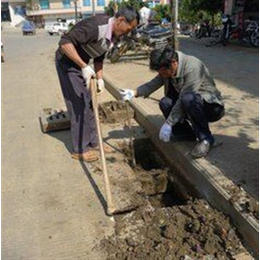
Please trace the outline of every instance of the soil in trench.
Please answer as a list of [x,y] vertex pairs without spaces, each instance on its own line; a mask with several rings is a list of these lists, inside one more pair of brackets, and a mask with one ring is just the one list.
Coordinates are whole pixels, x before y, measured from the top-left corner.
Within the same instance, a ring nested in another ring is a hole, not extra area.
[[[146,198],[146,204],[129,213],[116,216],[115,233],[111,236],[103,239],[98,248],[107,251],[107,260],[118,259],[143,259],[163,259],[167,260],[174,259],[183,259],[187,260],[196,259],[203,259],[207,260],[220,259],[254,259],[248,253],[242,244],[235,230],[232,226],[228,217],[214,209],[205,201],[201,199],[195,199],[191,197],[185,201],[175,192],[168,192],[170,189],[163,184],[164,177],[167,172],[162,163],[153,153],[146,153],[154,150],[140,143],[136,146],[140,149],[135,150],[138,166],[135,170],[136,176],[142,184],[143,190],[143,194]],[[127,147],[121,147],[129,160],[130,164],[131,153]],[[157,180],[158,186],[150,187],[151,177]],[[166,189],[164,193],[156,194],[156,191],[164,191],[164,188],[159,185],[164,185]]]

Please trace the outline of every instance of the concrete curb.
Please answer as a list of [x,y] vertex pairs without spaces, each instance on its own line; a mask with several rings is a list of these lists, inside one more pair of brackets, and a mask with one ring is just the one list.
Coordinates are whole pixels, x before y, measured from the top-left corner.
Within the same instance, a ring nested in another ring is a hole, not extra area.
[[[130,101],[130,105],[135,111],[135,118],[139,124],[143,126],[150,135],[150,137],[154,144],[163,156],[169,165],[178,169],[182,176],[180,176],[189,182],[211,205],[230,217],[233,223],[236,227],[238,231],[242,236],[248,246],[257,254],[259,253],[259,224],[257,220],[248,214],[243,213],[243,210],[238,203],[231,203],[231,195],[227,193],[221,185],[224,179],[227,182],[231,182],[220,170],[205,159],[194,160],[187,154],[187,150],[183,144],[181,145],[176,144],[174,145],[164,143],[158,140],[158,134],[160,129],[150,117],[148,113],[134,101]],[[106,88],[116,99],[120,99],[120,96],[118,88],[115,84],[104,75],[104,77]]]

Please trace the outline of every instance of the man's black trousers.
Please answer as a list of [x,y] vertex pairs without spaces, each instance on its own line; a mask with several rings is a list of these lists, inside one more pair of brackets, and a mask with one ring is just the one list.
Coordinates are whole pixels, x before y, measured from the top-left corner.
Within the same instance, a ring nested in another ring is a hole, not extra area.
[[[224,107],[220,105],[215,103],[211,104],[206,102],[201,96],[200,94],[192,92],[187,92],[181,95],[181,100],[182,108],[186,115],[186,119],[188,119],[192,125],[195,135],[200,140],[208,139],[211,143],[214,140],[212,136],[211,132],[209,128],[209,122],[213,122],[217,121],[224,116]],[[167,96],[161,99],[159,105],[162,112],[165,118],[168,118],[169,115],[178,98],[179,98],[179,94],[174,90],[172,90],[167,93]],[[173,126],[173,135],[177,135],[189,131],[189,123],[185,120],[182,124],[180,122]]]

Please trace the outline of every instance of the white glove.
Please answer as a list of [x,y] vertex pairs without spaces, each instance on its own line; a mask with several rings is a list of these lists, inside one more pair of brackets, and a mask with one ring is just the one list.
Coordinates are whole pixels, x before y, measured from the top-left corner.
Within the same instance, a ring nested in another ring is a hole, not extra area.
[[95,76],[95,72],[92,68],[91,66],[87,65],[86,67],[82,68],[82,73],[83,77],[85,80],[87,84],[87,88],[89,88],[90,84],[91,77],[94,76]]
[[165,142],[169,142],[170,140],[171,135],[172,131],[172,125],[168,124],[170,123],[165,122],[161,128],[160,131],[159,135],[159,139]]
[[133,98],[135,94],[134,90],[129,89],[125,89],[125,90],[120,91],[120,94],[121,96],[124,101],[128,101],[132,99]]
[[105,84],[103,79],[101,78],[97,80],[97,93],[99,94],[103,92]]

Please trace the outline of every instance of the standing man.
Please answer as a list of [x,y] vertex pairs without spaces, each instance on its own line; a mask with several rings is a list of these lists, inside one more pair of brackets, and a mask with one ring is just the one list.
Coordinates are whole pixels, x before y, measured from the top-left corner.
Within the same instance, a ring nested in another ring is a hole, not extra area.
[[140,17],[140,24],[144,24],[142,25],[147,26],[149,23],[151,12],[152,10],[145,5],[146,4],[142,2],[142,4],[141,2],[142,7],[139,11]]
[[159,139],[165,142],[169,142],[171,135],[176,136],[185,134],[190,136],[195,135],[198,141],[191,153],[194,158],[198,158],[206,156],[212,146],[217,145],[209,128],[209,122],[216,122],[224,116],[224,106],[220,92],[216,87],[215,83],[206,66],[198,59],[192,56],[188,56],[181,52],[175,51],[169,47],[165,47],[167,48],[154,50],[150,56],[150,69],[158,72],[157,76],[149,82],[142,85],[135,90],[125,90],[121,92],[122,98],[126,100],[141,96],[146,97],[164,85],[165,95],[160,101],[159,106],[166,120],[160,130]]
[[[98,150],[97,135],[90,91],[89,86],[91,77],[96,75],[98,88],[97,91],[101,92],[104,87],[102,71],[105,54],[112,45],[113,39],[128,33],[138,25],[139,21],[139,15],[137,11],[130,7],[126,7],[118,11],[113,18],[96,16],[85,19],[75,25],[70,32],[61,37],[58,50],[56,52],[56,66],[63,94],[70,118],[71,124],[71,130],[73,150],[72,157],[74,159],[89,161],[94,161],[98,159]],[[90,59],[94,59],[94,71],[89,64]]]

